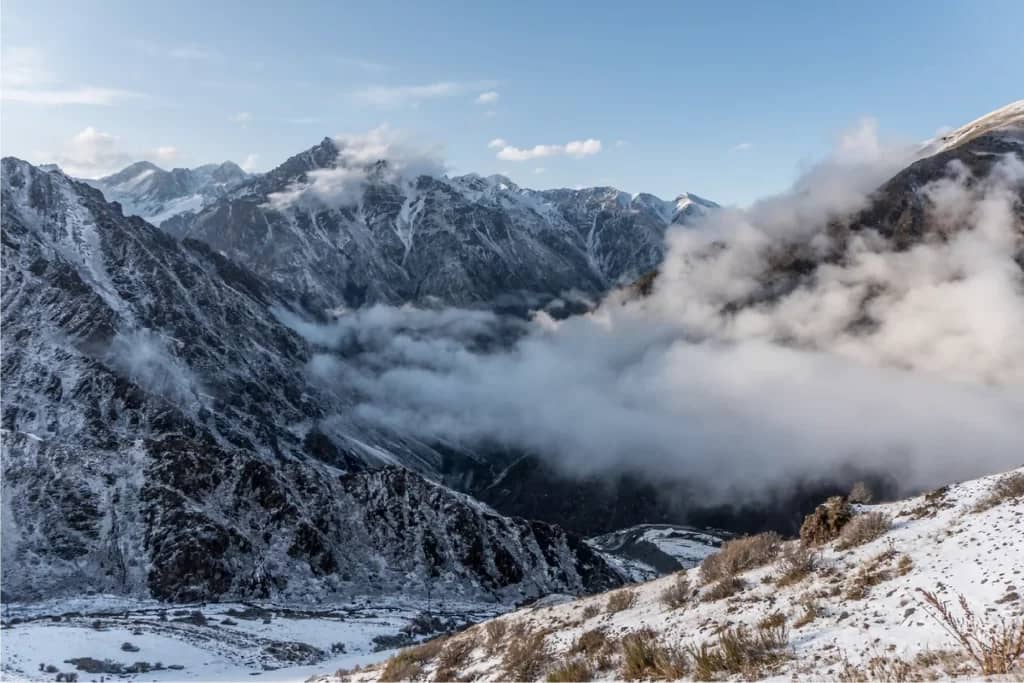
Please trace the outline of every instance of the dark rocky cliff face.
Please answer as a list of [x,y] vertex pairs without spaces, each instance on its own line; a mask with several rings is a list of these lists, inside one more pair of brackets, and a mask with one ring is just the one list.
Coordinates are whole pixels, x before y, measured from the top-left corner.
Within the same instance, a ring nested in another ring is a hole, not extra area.
[[420,590],[436,579],[436,590],[514,600],[552,591],[583,592],[615,585],[619,578],[603,560],[557,527],[504,517],[407,471],[366,471],[367,454],[344,449],[314,427],[319,417],[344,408],[306,383],[303,368],[310,355],[306,343],[277,321],[268,308],[289,306],[274,287],[195,240],[180,242],[139,219],[125,216],[91,187],[14,159],[3,159],[3,583],[5,600],[40,598],[95,590],[181,601],[277,596],[310,599],[332,594]]

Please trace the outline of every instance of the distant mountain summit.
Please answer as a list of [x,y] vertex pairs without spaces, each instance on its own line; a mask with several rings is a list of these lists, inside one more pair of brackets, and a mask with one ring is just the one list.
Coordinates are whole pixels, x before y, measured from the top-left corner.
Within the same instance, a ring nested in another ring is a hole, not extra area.
[[326,137],[320,144],[292,157],[266,174],[250,177],[193,213],[180,213],[160,225],[174,236],[198,239],[279,285],[313,309],[323,310],[377,303],[430,303],[469,305],[514,299],[532,306],[572,292],[592,299],[654,267],[663,258],[665,230],[673,223],[691,224],[717,204],[687,193],[670,202],[647,194],[632,195],[609,187],[539,191],[523,188],[502,176],[422,174],[388,159],[352,160],[343,143]]
[[121,203],[126,214],[137,215],[156,225],[174,216],[184,213],[197,211],[250,177],[234,162],[228,161],[218,164],[209,164],[193,168],[177,168],[167,171],[145,160],[131,164],[117,173],[95,180],[85,181],[103,192],[107,200]]

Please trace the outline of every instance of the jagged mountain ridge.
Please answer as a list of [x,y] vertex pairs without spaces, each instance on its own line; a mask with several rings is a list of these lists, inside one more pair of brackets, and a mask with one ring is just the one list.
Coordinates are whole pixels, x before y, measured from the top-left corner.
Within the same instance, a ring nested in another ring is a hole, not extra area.
[[348,168],[336,141],[327,137],[318,145],[249,180],[195,214],[182,214],[160,225],[174,236],[200,239],[260,275],[279,284],[312,309],[331,309],[377,303],[427,303],[472,305],[516,298],[534,305],[573,292],[592,298],[651,269],[662,259],[664,231],[672,222],[690,223],[718,205],[693,195],[682,195],[671,203],[643,193],[635,196],[607,187],[572,190],[535,191],[521,188],[502,176],[482,177],[474,174],[454,177],[424,175],[398,180],[384,160],[354,170],[366,175],[365,186],[341,202],[301,201],[282,206],[278,198],[314,185],[317,173]]
[[184,213],[194,213],[245,181],[250,176],[233,162],[227,161],[220,164],[208,164],[193,168],[177,168],[167,171],[150,162],[142,161],[132,164],[118,172],[98,179],[84,181],[102,191],[108,200],[119,202],[123,207],[126,214],[138,215],[148,222],[158,225],[169,218]]
[[317,417],[340,409],[306,383],[301,371],[310,354],[305,342],[272,316],[269,308],[289,305],[274,288],[196,240],[179,241],[138,218],[127,216],[88,185],[11,158],[3,159],[3,527],[3,584],[5,601],[100,591],[180,601],[262,597],[315,598],[335,594],[422,589],[436,581],[438,590],[514,601],[552,591],[582,592],[621,582],[620,575],[584,544],[555,526],[504,517],[469,499],[402,469],[366,470],[363,456],[339,447],[315,428]]

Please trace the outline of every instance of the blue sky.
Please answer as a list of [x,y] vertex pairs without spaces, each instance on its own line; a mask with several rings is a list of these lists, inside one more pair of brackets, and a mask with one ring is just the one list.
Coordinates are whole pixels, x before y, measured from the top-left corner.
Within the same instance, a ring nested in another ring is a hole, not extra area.
[[544,187],[604,184],[671,197],[685,189],[724,203],[743,203],[786,187],[801,169],[828,150],[837,136],[865,116],[878,118],[883,135],[920,140],[1024,96],[1024,4],[1016,0],[897,2],[552,3],[548,2],[233,2],[226,0],[154,2],[3,0],[2,151],[38,162],[57,160],[83,174],[106,171],[143,157],[170,168],[231,159],[262,171],[329,135],[364,132],[385,123],[422,145],[439,147],[452,172],[504,173],[525,186]]

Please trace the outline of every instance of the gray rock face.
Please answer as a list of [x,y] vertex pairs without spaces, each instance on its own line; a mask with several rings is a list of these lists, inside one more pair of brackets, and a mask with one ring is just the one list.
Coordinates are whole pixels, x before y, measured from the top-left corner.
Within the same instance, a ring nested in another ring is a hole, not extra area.
[[[541,192],[520,188],[503,176],[481,176],[397,178],[385,161],[354,168],[346,167],[335,141],[328,139],[264,175],[252,178],[194,215],[182,215],[161,224],[172,235],[199,239],[272,281],[315,310],[359,306],[370,303],[439,302],[464,306],[513,299],[540,303],[570,292],[594,297],[655,267],[662,257],[664,231],[674,221],[688,223],[717,205],[689,194],[669,203],[648,195],[632,196],[609,187]],[[339,197],[325,197],[316,184],[317,173],[341,170],[359,176],[352,191],[332,188]]]
[[190,169],[177,167],[169,172],[149,162],[137,162],[115,174],[95,180],[85,181],[103,192],[108,200],[121,203],[126,214],[137,215],[152,223],[157,224],[183,213],[194,213],[242,183],[250,176],[231,161],[220,164],[209,164]]
[[313,426],[322,415],[344,410],[307,383],[302,370],[311,353],[304,341],[278,322],[269,309],[289,305],[274,287],[195,240],[178,241],[136,217],[128,217],[90,186],[11,158],[3,160],[2,202],[3,466],[3,587],[5,600],[42,598],[93,590],[181,601],[255,597],[315,598],[333,594],[421,590],[436,581],[435,591],[518,599],[553,590],[579,592],[615,585],[619,576],[586,546],[556,527],[508,518],[406,470],[366,470],[366,453],[342,449]]

